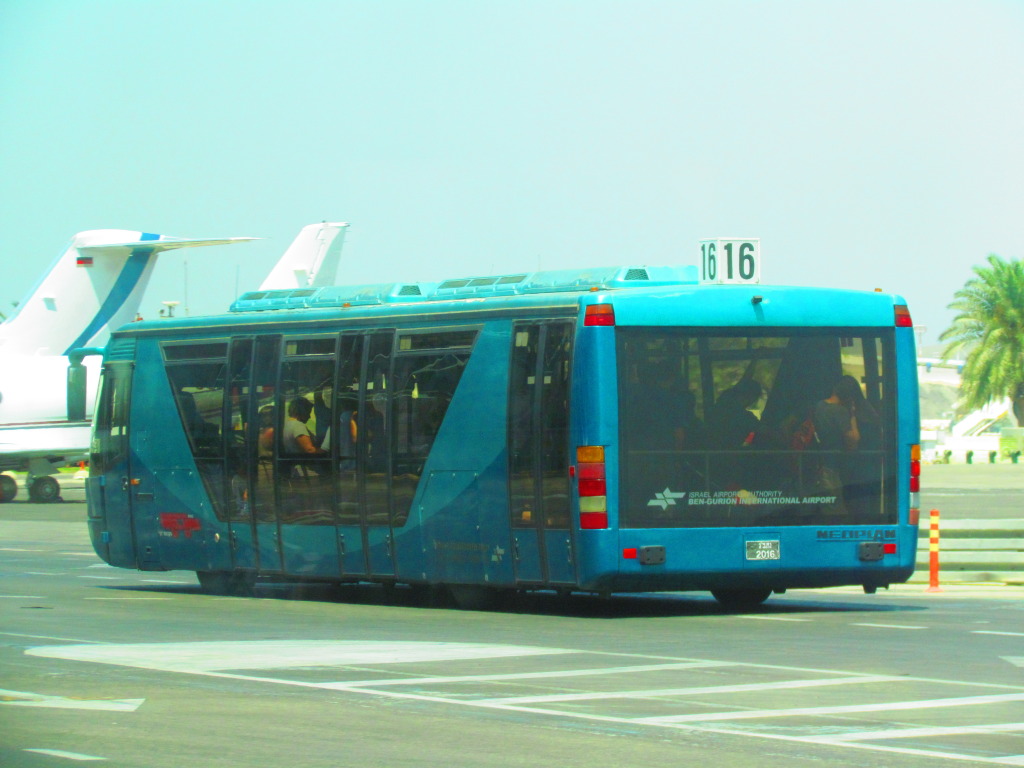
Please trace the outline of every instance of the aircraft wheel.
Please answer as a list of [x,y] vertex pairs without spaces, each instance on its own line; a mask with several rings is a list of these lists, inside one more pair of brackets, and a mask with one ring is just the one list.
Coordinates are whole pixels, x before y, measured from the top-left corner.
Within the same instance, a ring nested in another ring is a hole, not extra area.
[[58,482],[53,476],[41,476],[33,480],[30,486],[29,491],[30,500],[37,503],[52,503],[60,499],[60,487]]
[[17,484],[14,478],[8,475],[0,475],[0,503],[12,501],[17,496]]

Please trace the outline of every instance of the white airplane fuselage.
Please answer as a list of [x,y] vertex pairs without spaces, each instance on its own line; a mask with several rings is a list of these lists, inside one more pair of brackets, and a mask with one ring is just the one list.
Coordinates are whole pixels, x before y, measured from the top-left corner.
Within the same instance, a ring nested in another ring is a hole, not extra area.
[[[84,361],[87,372],[85,420],[69,422],[67,407],[67,373],[70,361],[64,356],[29,356],[9,354],[3,357],[3,366],[0,370],[0,470],[26,470],[26,461],[34,458],[43,459],[54,457],[60,464],[85,460],[89,449],[90,427],[98,384],[100,357],[88,357]],[[44,469],[40,463],[35,469]]]

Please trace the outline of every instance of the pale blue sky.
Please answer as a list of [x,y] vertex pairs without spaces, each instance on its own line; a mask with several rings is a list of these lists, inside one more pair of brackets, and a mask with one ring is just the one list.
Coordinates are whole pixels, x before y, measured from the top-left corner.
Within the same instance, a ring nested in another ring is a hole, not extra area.
[[100,228],[135,229],[187,237],[258,235],[264,242],[187,253],[164,254],[142,309],[153,317],[164,300],[188,300],[191,315],[222,311],[239,290],[254,289],[302,225],[326,219],[351,222],[342,267],[345,282],[389,282],[593,265],[695,263],[699,238],[722,236],[761,237],[764,282],[883,289],[905,295],[930,342],[951,320],[946,305],[988,253],[1024,258],[1024,2],[985,0],[844,2],[820,0],[739,1],[374,1],[0,0],[0,312],[23,297],[75,231]]

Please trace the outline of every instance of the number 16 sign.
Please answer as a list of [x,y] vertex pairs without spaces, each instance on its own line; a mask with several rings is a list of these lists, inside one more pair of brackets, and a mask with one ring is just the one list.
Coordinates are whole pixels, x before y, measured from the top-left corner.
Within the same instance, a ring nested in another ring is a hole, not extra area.
[[728,284],[756,284],[760,282],[760,238],[718,238],[700,241],[701,261],[701,281],[705,283]]

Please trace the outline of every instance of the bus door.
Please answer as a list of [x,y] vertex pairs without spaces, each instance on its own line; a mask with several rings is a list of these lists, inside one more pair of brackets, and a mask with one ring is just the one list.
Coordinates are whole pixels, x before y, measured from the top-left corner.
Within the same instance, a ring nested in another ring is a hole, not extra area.
[[359,436],[358,413],[362,388],[360,384],[363,361],[363,336],[359,334],[344,334],[340,339],[334,403],[329,431],[322,446],[330,455],[337,469],[336,520],[336,536],[342,577],[360,577],[368,574],[368,561],[359,485],[357,448]]
[[281,555],[285,572],[292,575],[332,577],[340,576],[339,543],[335,520],[335,466],[329,450],[321,447],[332,438],[332,404],[334,400],[337,334],[328,336],[286,337],[283,346],[284,355],[281,367],[280,400],[285,411],[281,435],[278,441],[277,484],[278,496],[277,513],[280,526]]
[[[254,552],[258,568],[264,572],[279,572],[282,568],[279,531],[276,510],[275,490],[277,446],[276,434],[282,421],[281,407],[276,401],[278,366],[280,357],[281,335],[273,335],[255,339],[250,405],[256,412],[249,425],[250,445],[255,431],[256,468],[250,478],[251,547]],[[238,551],[243,549],[246,526],[239,526],[231,531],[238,531]]]
[[365,361],[360,393],[357,423],[357,471],[359,479],[365,547],[367,551],[368,569],[371,576],[394,576],[396,572],[390,498],[391,467],[389,387],[394,331],[368,333],[365,345]]
[[571,526],[568,467],[568,406],[570,357],[573,323],[568,321],[518,323],[514,326],[511,362],[508,443],[510,507],[516,577],[518,583],[575,584],[575,555]]
[[114,565],[128,567],[137,566],[136,537],[130,484],[131,472],[129,426],[132,364],[127,362],[106,363],[95,414],[95,425],[90,454],[90,475],[87,481],[89,527],[94,547],[104,560]]
[[256,445],[259,431],[256,427],[258,406],[254,401],[253,372],[253,355],[255,344],[253,338],[238,338],[232,340],[229,353],[228,390],[225,405],[227,412],[226,424],[228,469],[226,474],[228,487],[227,502],[227,517],[232,565],[233,569],[255,570],[259,568],[256,546],[256,530],[253,513],[254,485],[258,480],[258,468],[256,464]]

